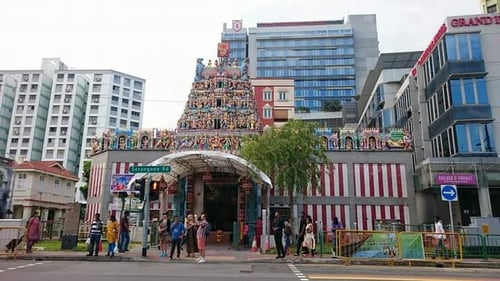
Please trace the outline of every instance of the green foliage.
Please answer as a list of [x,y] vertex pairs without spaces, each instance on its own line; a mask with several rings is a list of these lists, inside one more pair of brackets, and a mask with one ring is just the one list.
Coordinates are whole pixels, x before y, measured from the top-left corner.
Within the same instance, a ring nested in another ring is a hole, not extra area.
[[86,184],[81,186],[78,188],[84,197],[86,201],[88,194],[88,184]]
[[342,108],[342,106],[338,100],[328,100],[323,102],[322,110],[328,112],[333,112],[340,111]]
[[83,177],[82,182],[83,180],[86,184],[82,186],[79,188],[85,199],[86,200],[87,200],[88,192],[88,184],[90,180],[90,175],[91,161],[84,161],[84,165],[82,175]]
[[287,190],[290,197],[290,206],[293,206],[293,192],[299,193],[306,189],[309,183],[313,183],[315,187],[320,187],[319,181],[320,175],[319,164],[325,164],[329,161],[321,148],[320,150],[321,138],[315,135],[314,130],[319,127],[316,123],[297,120],[291,120],[281,127],[271,127],[267,129],[260,135],[255,135],[247,137],[243,140],[243,144],[241,152],[242,157],[252,163],[258,168],[271,177],[274,187],[279,190]]

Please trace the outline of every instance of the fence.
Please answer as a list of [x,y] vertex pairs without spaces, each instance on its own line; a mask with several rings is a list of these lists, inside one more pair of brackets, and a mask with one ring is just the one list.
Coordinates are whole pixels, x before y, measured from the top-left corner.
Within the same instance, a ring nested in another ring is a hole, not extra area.
[[7,257],[11,257],[15,258],[24,252],[24,247],[25,241],[24,237],[25,229],[24,227],[6,226],[0,226],[0,249],[1,247],[0,255],[6,255]]

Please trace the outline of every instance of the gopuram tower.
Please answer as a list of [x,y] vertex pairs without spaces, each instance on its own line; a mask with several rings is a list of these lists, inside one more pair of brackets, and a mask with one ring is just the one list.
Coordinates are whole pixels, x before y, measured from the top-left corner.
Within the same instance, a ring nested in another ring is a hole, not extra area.
[[254,95],[248,76],[248,60],[244,60],[242,64],[238,65],[236,60],[221,58],[212,62],[210,59],[205,66],[201,57],[197,62],[194,80],[184,111],[178,121],[176,137],[177,143],[177,150],[219,150],[231,153],[237,154],[241,143],[241,137],[246,134],[255,134],[261,130]]

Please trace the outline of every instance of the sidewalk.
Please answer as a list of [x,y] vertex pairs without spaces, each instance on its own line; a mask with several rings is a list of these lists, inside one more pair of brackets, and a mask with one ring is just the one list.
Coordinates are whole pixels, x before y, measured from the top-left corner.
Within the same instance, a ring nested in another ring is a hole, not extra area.
[[[140,262],[190,263],[195,263],[195,259],[186,257],[185,251],[181,253],[181,257],[170,260],[166,257],[159,257],[159,251],[155,248],[148,249],[146,257],[142,257],[142,248],[140,247],[131,248],[130,252],[120,253],[113,257],[105,257],[106,252],[101,252],[98,257],[93,256],[89,257],[86,256],[87,252],[72,251],[68,250],[62,251],[50,251],[36,250],[31,254],[21,254],[15,259],[24,260],[85,261],[117,261]],[[275,254],[261,254],[257,252],[253,252],[249,249],[237,250],[239,249],[228,249],[227,247],[218,245],[207,245],[206,262],[208,263],[294,263],[298,264],[303,263],[334,264],[345,265],[345,260],[341,258],[334,259],[329,255],[320,256],[308,258],[304,257],[288,256],[284,259],[275,259]],[[500,259],[490,259],[487,261],[480,259],[464,259],[463,262],[456,262],[454,266],[462,268],[493,268],[500,269]],[[383,260],[352,260],[349,264],[356,265],[361,264],[366,265],[389,266],[387,261]],[[440,264],[440,260],[426,260],[424,261],[412,261],[411,266],[428,266],[432,267]],[[398,266],[409,266],[409,261],[394,261],[393,265]],[[452,263],[449,260],[442,264],[445,267],[452,267]],[[6,255],[1,257],[6,258]]]

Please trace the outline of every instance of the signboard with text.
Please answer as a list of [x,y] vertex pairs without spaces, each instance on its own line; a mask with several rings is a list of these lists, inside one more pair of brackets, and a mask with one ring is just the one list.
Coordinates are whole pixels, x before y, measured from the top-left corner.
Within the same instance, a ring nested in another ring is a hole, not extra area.
[[447,173],[439,173],[437,174],[436,174],[434,179],[434,183],[438,185],[444,185],[448,184],[457,185],[476,185],[477,183],[476,175],[472,173],[455,173],[451,174]]

